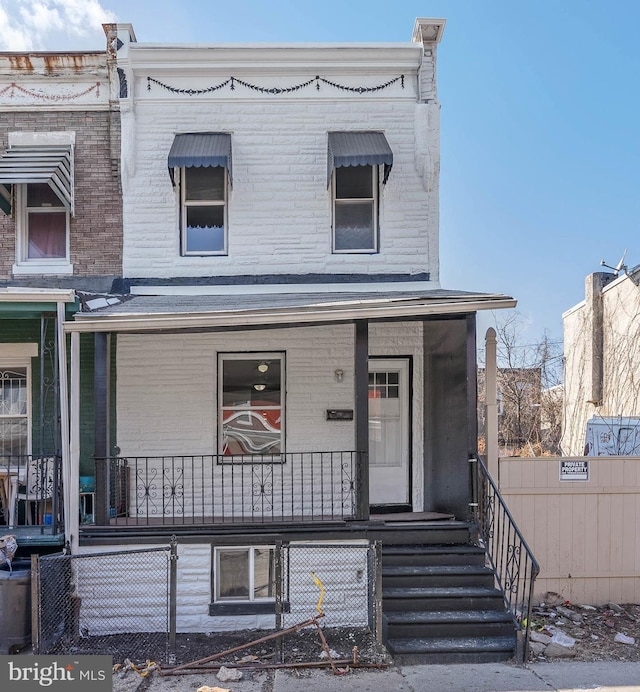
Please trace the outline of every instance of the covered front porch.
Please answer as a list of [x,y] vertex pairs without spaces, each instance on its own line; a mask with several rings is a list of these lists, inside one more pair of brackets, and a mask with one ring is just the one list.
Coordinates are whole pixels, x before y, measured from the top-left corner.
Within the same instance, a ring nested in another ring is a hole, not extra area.
[[68,367],[63,324],[78,308],[75,291],[63,289],[24,288],[0,288],[0,531],[17,537],[20,554],[27,554],[32,550],[58,549],[64,544],[66,533],[64,488],[69,489],[68,400]]
[[[367,520],[373,508],[442,512],[466,518],[470,496],[468,458],[476,449],[476,310],[511,307],[515,301],[505,296],[431,290],[382,294],[276,294],[260,296],[140,296],[100,311],[81,313],[64,327],[71,335],[71,473],[79,480],[80,435],[84,414],[78,379],[88,365],[80,356],[80,334],[94,334],[95,493],[92,531],[115,524],[133,532],[146,526],[189,527],[232,525],[316,524]],[[79,523],[72,531],[72,545],[81,538]],[[70,507],[73,519],[81,515],[80,507]]]

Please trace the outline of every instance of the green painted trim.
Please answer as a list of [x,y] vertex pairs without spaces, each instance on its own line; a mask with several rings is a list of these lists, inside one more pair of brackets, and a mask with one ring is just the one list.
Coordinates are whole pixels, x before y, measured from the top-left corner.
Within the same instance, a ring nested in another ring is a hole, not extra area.
[[10,216],[12,211],[12,187],[9,183],[9,185],[0,185],[0,209],[8,216]]
[[[57,304],[54,302],[30,302],[28,303],[16,301],[17,302],[0,302],[0,319],[4,318],[19,319],[30,318],[28,319],[39,318],[44,313],[57,313]],[[74,302],[65,304],[65,313],[67,317],[73,316],[79,309],[79,302],[77,298]]]

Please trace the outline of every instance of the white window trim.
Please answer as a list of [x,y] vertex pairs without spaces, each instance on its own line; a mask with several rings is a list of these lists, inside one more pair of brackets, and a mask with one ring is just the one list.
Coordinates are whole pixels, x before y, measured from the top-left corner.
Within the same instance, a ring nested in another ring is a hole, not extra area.
[[73,274],[73,266],[70,262],[70,213],[63,205],[59,207],[52,207],[51,210],[57,213],[64,211],[66,218],[65,258],[28,259],[27,223],[28,213],[26,204],[27,184],[17,184],[16,189],[16,210],[15,214],[16,236],[16,262],[12,268],[13,274],[17,275],[34,274]]
[[[224,166],[224,182],[223,184],[224,196],[222,200],[187,200],[185,196],[186,194],[186,167],[179,168],[180,174],[179,197],[179,212],[181,235],[180,243],[181,245],[181,255],[185,257],[212,256],[224,256],[228,255],[228,171]],[[200,252],[187,251],[187,210],[189,206],[223,206],[224,241],[222,250],[212,251],[198,251]]]
[[[255,552],[259,550],[275,551],[275,546],[271,545],[261,545],[259,546],[224,546],[214,547],[214,603],[222,603],[226,604],[241,603],[266,603],[275,601],[275,596],[259,597],[255,598]],[[220,560],[220,551],[229,552],[248,552],[249,556],[249,573],[248,598],[220,598],[219,588]]]
[[223,370],[223,364],[225,360],[270,360],[280,359],[280,406],[259,406],[260,410],[279,410],[281,415],[280,426],[281,437],[280,444],[280,452],[274,453],[267,452],[263,455],[257,454],[252,455],[247,453],[233,456],[242,458],[250,463],[260,456],[273,457],[278,460],[282,459],[285,451],[285,352],[252,352],[218,353],[218,403],[217,407],[218,421],[218,454],[224,455],[223,411],[228,410],[240,411],[245,410],[250,411],[257,407],[248,406],[244,409],[237,407],[229,407],[223,406],[223,387],[224,383]]
[[[332,224],[331,241],[332,254],[377,254],[379,251],[379,194],[380,187],[379,182],[379,165],[371,164],[373,198],[367,198],[363,197],[355,198],[341,198],[339,201],[336,196],[336,185],[338,168],[333,169],[331,189]],[[336,203],[363,202],[369,200],[373,205],[373,236],[374,248],[350,249],[336,249],[336,232],[335,221],[336,215],[335,211],[336,207]]]
[[0,343],[0,365],[6,364],[7,362],[11,365],[19,365],[24,362],[27,358],[37,357],[38,353],[38,344],[34,343]]
[[[25,368],[26,374],[27,412],[26,414],[27,424],[27,443],[26,454],[31,456],[32,450],[32,429],[33,425],[32,408],[32,370],[30,357],[35,357],[37,354],[37,344],[17,343],[15,344],[2,344],[3,347],[8,346],[12,349],[4,348],[0,349],[0,370],[10,370],[16,368]],[[7,416],[7,418],[14,418],[17,416]],[[35,347],[35,353],[33,353],[33,347]]]

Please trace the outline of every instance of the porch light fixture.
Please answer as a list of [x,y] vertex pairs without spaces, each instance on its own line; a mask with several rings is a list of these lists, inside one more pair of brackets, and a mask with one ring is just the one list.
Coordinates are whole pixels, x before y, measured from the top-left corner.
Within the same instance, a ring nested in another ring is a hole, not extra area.
[[342,369],[337,369],[334,371],[334,375],[335,381],[339,383],[343,381],[344,373]]
[[268,363],[264,362],[261,362],[257,365],[257,369],[260,373],[264,373],[268,371],[269,367]]
[[266,388],[266,384],[262,383],[255,383],[253,386],[254,389],[258,391],[262,391]]

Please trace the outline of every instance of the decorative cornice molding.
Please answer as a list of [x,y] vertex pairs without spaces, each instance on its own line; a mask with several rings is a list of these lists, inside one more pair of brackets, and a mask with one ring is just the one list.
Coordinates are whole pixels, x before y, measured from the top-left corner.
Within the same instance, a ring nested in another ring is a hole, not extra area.
[[151,91],[152,85],[156,85],[169,92],[188,96],[206,94],[221,90],[227,87],[233,92],[238,84],[247,89],[264,94],[275,95],[293,93],[312,86],[319,92],[322,84],[336,89],[348,92],[361,94],[381,91],[399,82],[404,90],[405,76],[401,75],[385,82],[374,86],[364,86],[354,87],[338,83],[316,75],[316,76],[305,81],[289,87],[265,87],[231,76],[217,84],[199,89],[174,87],[154,78],[147,76],[147,91]]
[[95,91],[96,100],[100,98],[100,89],[101,83],[98,81],[82,91],[73,93],[49,93],[41,89],[27,88],[15,82],[9,84],[0,90],[0,97],[14,98],[29,97],[44,101],[58,102],[75,100]]
[[243,76],[259,74],[267,75],[272,78],[282,74],[299,75],[320,73],[335,76],[370,74],[409,74],[418,72],[422,58],[422,47],[414,43],[377,44],[233,44],[178,46],[168,46],[164,44],[134,44],[130,45],[126,58],[117,60],[120,67],[125,61],[138,77],[142,74],[155,76],[171,74],[178,74],[183,77],[206,73],[210,78],[234,74]]

